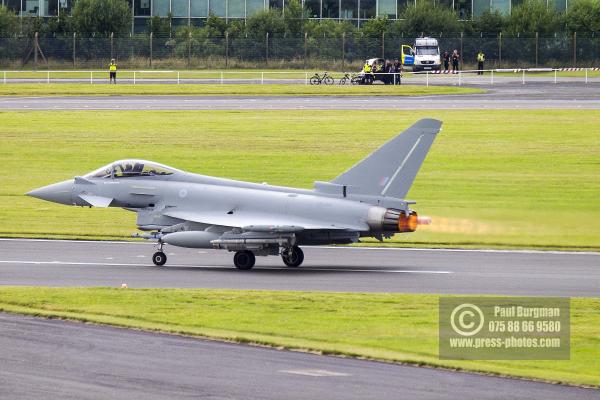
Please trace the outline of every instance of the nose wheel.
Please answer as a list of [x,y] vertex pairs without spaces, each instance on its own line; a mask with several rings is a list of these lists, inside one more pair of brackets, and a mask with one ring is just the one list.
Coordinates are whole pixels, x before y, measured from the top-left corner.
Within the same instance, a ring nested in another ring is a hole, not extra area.
[[157,266],[162,266],[166,263],[167,259],[167,258],[165,253],[161,251],[158,251],[154,253],[152,257],[153,263]]
[[282,259],[285,265],[289,267],[299,267],[303,263],[304,259],[304,255],[302,250],[298,246],[294,246],[287,249],[284,249],[281,254]]
[[152,257],[153,263],[157,266],[162,266],[166,263],[167,259],[166,255],[163,251],[163,242],[159,240],[158,244],[159,245],[158,250],[158,251],[154,253]]

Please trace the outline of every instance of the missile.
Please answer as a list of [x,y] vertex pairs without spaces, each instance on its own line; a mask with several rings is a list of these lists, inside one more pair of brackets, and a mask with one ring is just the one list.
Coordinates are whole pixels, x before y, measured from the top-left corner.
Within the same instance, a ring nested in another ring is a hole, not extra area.
[[220,235],[212,232],[204,231],[182,231],[167,234],[161,237],[162,242],[176,246],[190,248],[212,248],[211,241],[218,239]]

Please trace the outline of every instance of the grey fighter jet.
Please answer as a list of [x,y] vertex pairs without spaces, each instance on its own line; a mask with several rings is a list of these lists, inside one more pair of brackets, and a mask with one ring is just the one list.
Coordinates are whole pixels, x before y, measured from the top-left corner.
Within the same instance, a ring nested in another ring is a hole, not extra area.
[[433,119],[422,119],[395,137],[348,170],[329,182],[316,181],[312,190],[244,182],[189,173],[151,161],[137,160],[116,161],[86,175],[33,190],[26,195],[53,202],[69,205],[96,207],[120,207],[137,213],[137,227],[146,233],[134,235],[158,242],[158,250],[153,256],[153,263],[160,266],[166,263],[167,258],[162,249],[165,244],[182,247],[223,249],[234,252],[234,264],[238,269],[249,270],[255,265],[255,256],[281,255],[286,266],[299,267],[305,258],[299,246],[355,243],[362,237],[389,238],[396,233],[415,231],[419,223],[427,223],[408,207],[413,203],[404,199],[441,126],[441,122]]

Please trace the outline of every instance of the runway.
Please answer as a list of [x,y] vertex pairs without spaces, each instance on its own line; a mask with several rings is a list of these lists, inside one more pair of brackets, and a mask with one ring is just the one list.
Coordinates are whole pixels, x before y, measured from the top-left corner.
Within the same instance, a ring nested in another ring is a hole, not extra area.
[[22,399],[56,398],[67,399],[160,399],[171,398],[236,399],[393,399],[397,398],[420,399],[445,399],[450,398],[473,399],[597,399],[598,391],[593,390],[432,369],[261,348],[62,321],[0,314],[0,387],[3,398]]
[[160,287],[298,290],[351,292],[380,292],[531,295],[600,297],[600,253],[585,253],[482,251],[305,247],[305,262],[302,267],[295,269],[285,267],[279,257],[257,257],[257,265],[252,271],[238,271],[233,266],[231,253],[225,251],[185,249],[170,246],[164,247],[168,257],[167,266],[157,267],[150,261],[155,248],[149,243],[26,240],[1,239],[0,244],[0,285],[62,286],[120,286],[123,282],[132,288]]
[[467,95],[403,96],[209,96],[99,96],[0,97],[0,110],[382,110],[446,110],[537,109],[600,109],[600,91],[597,84],[584,84],[575,82],[566,84],[534,83],[525,85],[512,83],[494,86],[488,93]]

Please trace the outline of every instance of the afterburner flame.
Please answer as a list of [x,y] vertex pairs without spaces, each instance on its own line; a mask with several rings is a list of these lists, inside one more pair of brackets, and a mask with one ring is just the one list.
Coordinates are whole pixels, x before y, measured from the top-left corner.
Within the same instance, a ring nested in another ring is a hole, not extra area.
[[417,220],[417,224],[420,225],[431,225],[432,221],[431,217],[423,216],[419,216]]

